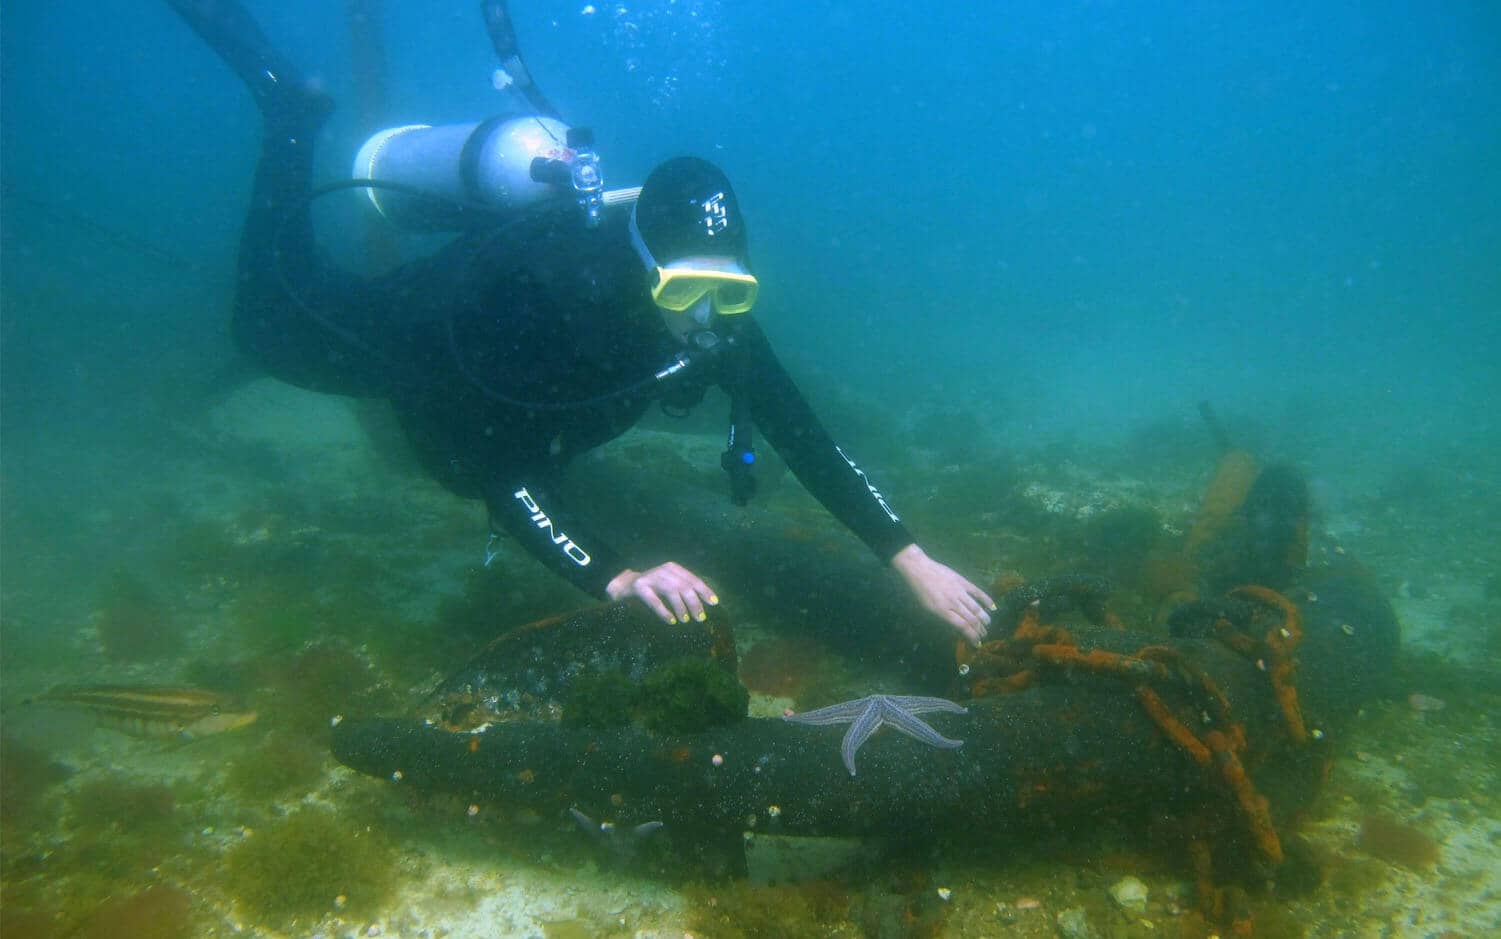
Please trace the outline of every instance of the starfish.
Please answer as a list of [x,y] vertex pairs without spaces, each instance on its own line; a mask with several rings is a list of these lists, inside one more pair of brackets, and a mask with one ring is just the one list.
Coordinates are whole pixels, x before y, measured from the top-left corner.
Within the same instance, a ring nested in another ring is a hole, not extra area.
[[841,749],[843,761],[851,776],[856,775],[855,756],[859,748],[883,725],[889,725],[909,736],[931,746],[952,750],[963,745],[963,741],[944,737],[915,715],[942,711],[965,714],[967,709],[949,700],[933,697],[876,694],[803,713],[784,715],[784,720],[817,726],[851,723],[850,727],[843,739]]
[[648,822],[623,830],[611,821],[598,822],[586,815],[575,806],[568,809],[569,813],[584,832],[596,837],[617,853],[627,855],[634,853],[640,846],[642,840],[664,827],[664,823],[660,820]]

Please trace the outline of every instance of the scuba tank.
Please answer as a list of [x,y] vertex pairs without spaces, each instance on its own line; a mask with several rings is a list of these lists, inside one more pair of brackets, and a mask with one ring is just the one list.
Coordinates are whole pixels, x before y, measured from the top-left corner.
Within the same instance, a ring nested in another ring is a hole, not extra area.
[[503,114],[479,122],[439,126],[409,125],[380,130],[365,141],[354,158],[352,177],[372,183],[364,190],[378,214],[402,229],[420,232],[456,231],[478,223],[493,224],[496,216],[511,216],[536,204],[571,194],[583,209],[586,225],[598,225],[605,202],[603,179],[589,130],[570,127],[555,117],[533,114]]
[[606,205],[632,202],[639,189],[605,193],[599,160],[590,130],[568,126],[534,81],[521,55],[505,0],[480,0],[480,11],[500,65],[492,77],[492,86],[520,98],[519,108],[483,121],[442,126],[410,125],[389,128],[373,134],[358,150],[351,173],[357,183],[363,181],[371,204],[381,216],[403,229],[420,232],[456,231],[518,216],[521,211],[553,199],[571,195],[578,204],[587,227],[598,227]]

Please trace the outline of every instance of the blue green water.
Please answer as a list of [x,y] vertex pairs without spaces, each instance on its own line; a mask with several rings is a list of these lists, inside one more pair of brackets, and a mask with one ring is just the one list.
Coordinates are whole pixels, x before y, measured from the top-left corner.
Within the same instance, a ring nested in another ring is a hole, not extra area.
[[[538,83],[570,121],[594,128],[610,186],[635,185],[659,159],[690,152],[721,163],[738,188],[763,289],[758,318],[836,436],[865,459],[892,500],[976,579],[1045,555],[992,490],[1035,478],[1088,504],[1089,488],[1145,480],[1133,493],[1174,524],[1186,521],[1212,461],[1195,405],[1210,399],[1243,444],[1308,472],[1322,524],[1368,561],[1422,651],[1474,670],[1460,687],[1496,686],[1501,561],[1494,552],[1501,460],[1501,10],[1491,3],[929,4],[688,1],[590,4],[514,1],[518,36]],[[439,594],[422,579],[470,577],[484,520],[440,493],[318,456],[322,412],[298,398],[270,402],[302,438],[284,450],[273,432],[236,437],[243,408],[213,419],[233,356],[227,334],[235,249],[257,150],[259,120],[247,94],[164,5],[113,0],[84,7],[27,0],[0,5],[0,602],[6,706],[55,682],[204,678],[215,659],[275,658],[327,633],[395,660],[422,642]],[[389,2],[381,15],[388,65],[384,125],[470,121],[495,110],[494,60],[473,5]],[[344,4],[252,3],[268,34],[342,105],[318,141],[321,179],[341,178],[370,127],[357,117]],[[185,633],[186,653],[119,666],[91,630],[121,573],[145,584]],[[295,569],[341,580],[334,598],[307,590],[296,629],[247,653],[241,632],[288,618],[269,602]],[[7,888],[33,882],[28,852],[59,829],[60,789],[40,796],[38,815],[9,821]],[[359,263],[359,199],[321,206],[324,240],[343,261]],[[490,597],[519,622],[579,598],[545,585]],[[483,639],[480,626],[395,673],[415,685]],[[178,793],[178,831],[200,830],[211,781]],[[1443,680],[1419,669],[1388,703],[1396,721],[1408,692],[1444,694]],[[387,596],[352,600],[371,569],[385,571]],[[84,740],[71,786],[102,771]],[[1017,460],[993,484],[966,460]],[[176,871],[192,871],[217,849],[196,844]],[[986,538],[997,518],[1016,528],[1017,543]],[[69,896],[105,897],[118,885],[88,882]],[[1486,818],[1497,816],[1494,788],[1475,798]],[[1468,728],[1489,734],[1494,715],[1482,707]],[[229,560],[188,563],[211,547]]]
[[[611,183],[636,183],[659,158],[697,152],[725,165],[749,211],[756,263],[768,275],[763,317],[783,348],[877,391],[899,381],[905,397],[995,401],[1007,420],[1042,420],[1050,429],[1110,429],[1171,412],[1204,395],[1268,408],[1297,395],[1332,397],[1361,413],[1464,432],[1495,397],[1501,257],[1498,14],[1489,4],[1221,4],[1177,10],[1126,4],[1011,4],[1003,11],[945,5],[678,2],[616,5],[515,4],[520,37],[541,85],[572,121],[595,127]],[[11,4],[5,15],[5,187],[80,212],[213,272],[228,265],[254,153],[257,116],[235,81],[162,6],[114,3],[86,14],[44,3]],[[495,108],[490,50],[472,9],[387,3],[390,123],[463,121]],[[150,302],[162,269],[65,225],[16,199],[7,229],[18,249],[45,237],[46,261],[11,256],[7,286],[21,292],[62,268],[79,274],[72,296],[82,304]],[[343,102],[352,95],[343,7],[260,5],[267,31]],[[142,316],[162,330],[208,333],[214,322],[193,292],[209,275],[173,276],[182,312]],[[84,319],[17,334],[23,349],[57,340],[91,361],[98,327]],[[321,142],[329,175],[340,174],[364,132],[347,103]],[[149,326],[127,330],[143,351],[158,347]],[[69,385],[61,369],[40,365],[36,381]]]

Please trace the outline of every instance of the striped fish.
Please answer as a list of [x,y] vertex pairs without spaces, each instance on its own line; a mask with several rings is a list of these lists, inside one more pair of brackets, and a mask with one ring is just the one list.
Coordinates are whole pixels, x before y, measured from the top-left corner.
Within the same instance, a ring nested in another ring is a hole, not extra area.
[[178,686],[132,686],[94,685],[58,687],[35,699],[39,703],[82,708],[96,715],[102,725],[137,737],[160,737],[177,736],[190,739],[235,730],[253,723],[257,718],[257,712],[231,708],[222,694],[203,689]]

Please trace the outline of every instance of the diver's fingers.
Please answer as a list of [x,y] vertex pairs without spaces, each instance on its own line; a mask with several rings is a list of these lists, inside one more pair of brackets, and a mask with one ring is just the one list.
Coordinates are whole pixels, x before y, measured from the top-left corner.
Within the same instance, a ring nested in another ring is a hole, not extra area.
[[977,641],[986,638],[991,620],[990,611],[995,610],[996,606],[985,592],[966,579],[960,578],[962,589],[958,602],[963,614],[967,616],[971,622]]
[[705,602],[713,606],[717,601],[717,597],[712,589],[704,581],[691,571],[673,562],[662,565],[664,573],[671,578],[673,589],[677,592],[679,601],[683,604],[683,609],[680,613],[681,622],[687,622],[689,614],[695,620],[702,622],[708,618],[704,608]]
[[947,606],[940,612],[945,619],[975,644],[987,637],[990,618],[988,613],[981,604],[969,591],[978,589],[960,577],[958,586],[966,589],[954,589],[947,599]]
[[686,597],[692,575],[684,568],[674,562],[666,562],[652,569],[649,573],[649,577],[654,586],[672,609],[675,621],[681,623],[689,623],[689,610]]
[[685,569],[687,588],[685,595],[687,605],[695,620],[702,622],[708,618],[705,609],[705,604],[712,605],[717,604],[718,599],[713,590],[701,579]]
[[978,636],[983,637],[986,633],[986,624],[984,611],[968,595],[962,595],[956,598],[955,609],[956,614],[962,619],[969,630]]
[[694,587],[684,591],[682,596],[689,614],[695,620],[701,622],[705,621],[707,617],[700,595]]
[[980,626],[977,622],[968,621],[956,611],[944,611],[943,618],[972,644],[978,645],[984,636]]
[[974,596],[968,593],[961,595],[960,601],[964,610],[978,627],[981,635],[985,635],[990,621],[989,613]]
[[669,604],[675,615],[678,622],[683,623],[689,622],[689,618],[686,605],[680,590],[674,587],[667,590],[666,595]]
[[[966,584],[969,594],[979,602],[986,611],[993,612],[998,609],[998,605],[987,592],[970,582],[966,582]],[[989,617],[987,612],[986,620],[988,624]]]
[[663,602],[656,592],[649,583],[643,582],[646,578],[640,578],[633,586],[633,593],[666,623],[671,624],[676,623],[676,618]]

